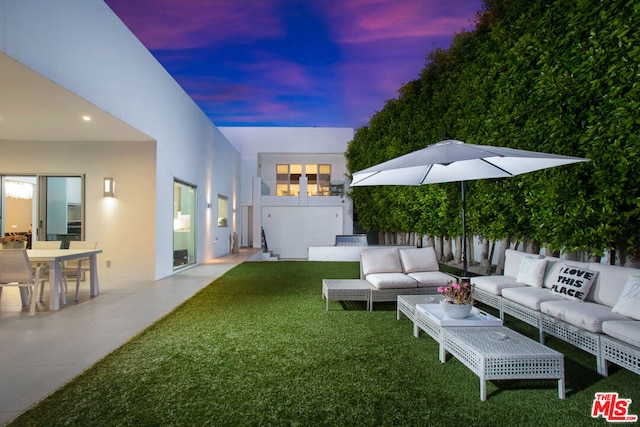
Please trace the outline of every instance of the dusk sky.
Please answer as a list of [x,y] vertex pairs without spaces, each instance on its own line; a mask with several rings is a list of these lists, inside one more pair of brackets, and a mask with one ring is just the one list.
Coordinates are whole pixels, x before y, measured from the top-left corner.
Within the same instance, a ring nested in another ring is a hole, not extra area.
[[476,15],[482,7],[482,0],[104,0],[108,4],[217,126],[344,126],[357,128],[367,124],[370,117],[383,108],[386,100],[396,98],[401,86],[419,76],[428,53],[437,47],[448,48],[454,33],[473,28]]

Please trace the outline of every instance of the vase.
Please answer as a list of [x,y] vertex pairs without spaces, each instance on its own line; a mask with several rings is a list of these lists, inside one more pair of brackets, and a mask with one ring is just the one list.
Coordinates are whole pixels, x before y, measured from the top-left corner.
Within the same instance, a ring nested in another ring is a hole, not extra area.
[[470,313],[472,309],[472,304],[453,304],[446,300],[441,300],[441,306],[445,315],[451,318],[460,319],[467,317]]

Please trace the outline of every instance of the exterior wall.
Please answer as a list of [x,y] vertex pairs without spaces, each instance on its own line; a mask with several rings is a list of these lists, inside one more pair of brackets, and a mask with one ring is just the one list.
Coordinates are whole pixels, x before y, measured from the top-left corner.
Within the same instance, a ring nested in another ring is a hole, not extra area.
[[[155,143],[151,142],[112,142],[108,144],[80,142],[16,141],[1,141],[0,172],[8,174],[85,174],[85,234],[86,240],[97,241],[103,252],[98,259],[100,281],[154,280],[155,254],[151,249],[155,244],[155,192],[150,190],[155,189]],[[116,198],[103,198],[103,179],[106,175],[116,177]],[[111,268],[106,268],[107,260],[111,261]]]
[[[237,219],[241,225],[241,244],[259,248],[261,244],[260,231],[264,227],[270,249],[286,258],[307,258],[307,246],[333,244],[336,234],[351,234],[353,225],[351,200],[346,197],[290,197],[262,196],[260,191],[264,180],[267,184],[275,178],[275,166],[276,162],[289,163],[330,163],[332,167],[332,180],[345,180],[346,164],[344,153],[354,134],[353,128],[327,128],[305,127],[294,128],[258,127],[219,127],[221,131],[240,153],[242,173],[240,191],[240,206],[244,216]],[[334,217],[337,213],[341,219],[340,228],[334,227],[332,219],[327,227],[315,220],[321,211]],[[289,227],[279,226],[287,221],[279,218],[288,218]]]
[[[198,187],[197,212],[197,262],[228,253],[228,237],[234,231],[231,227],[217,228],[215,209],[218,194],[229,196],[230,206],[237,204],[240,178],[240,155],[183,90],[117,17],[102,0],[0,0],[0,51],[147,135],[153,142],[154,151],[145,153],[154,163],[153,178],[144,176],[145,186],[139,184],[122,177],[140,171],[137,164],[126,170],[115,163],[104,162],[98,156],[91,164],[96,170],[88,169],[87,188],[99,188],[97,170],[106,171],[111,164],[112,168],[106,176],[115,176],[119,191],[139,190],[131,199],[139,198],[146,203],[133,203],[140,210],[135,212],[117,196],[112,217],[104,222],[100,215],[102,200],[88,196],[87,209],[87,227],[87,238],[101,241],[101,247],[118,245],[122,258],[135,259],[141,257],[146,260],[134,268],[120,270],[119,264],[113,259],[112,274],[124,277],[162,278],[173,274],[173,182],[175,177]],[[37,171],[33,163],[18,170],[5,169],[6,161],[0,163],[2,173],[49,172],[54,169],[72,171],[84,166],[68,163],[63,167],[61,153],[55,149],[52,153],[55,168],[43,159]],[[89,159],[103,147],[114,145],[110,140],[99,143],[91,142],[76,146],[72,158]],[[122,235],[137,240],[132,244],[122,245]],[[63,150],[70,145],[56,143],[51,146]],[[134,153],[140,148],[136,142],[128,145]],[[142,222],[129,221],[132,214]],[[117,150],[129,152],[116,143]]]

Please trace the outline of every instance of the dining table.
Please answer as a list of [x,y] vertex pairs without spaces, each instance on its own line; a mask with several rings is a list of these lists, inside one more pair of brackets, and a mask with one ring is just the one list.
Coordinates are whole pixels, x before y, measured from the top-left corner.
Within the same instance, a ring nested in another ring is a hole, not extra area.
[[89,262],[90,284],[90,293],[91,297],[97,296],[99,292],[99,286],[97,266],[97,255],[103,252],[101,249],[28,249],[27,252],[30,262],[48,266],[50,288],[49,289],[49,310],[55,311],[60,309],[60,304],[59,299],[62,277],[62,266],[63,262],[74,259],[81,259],[88,258]]

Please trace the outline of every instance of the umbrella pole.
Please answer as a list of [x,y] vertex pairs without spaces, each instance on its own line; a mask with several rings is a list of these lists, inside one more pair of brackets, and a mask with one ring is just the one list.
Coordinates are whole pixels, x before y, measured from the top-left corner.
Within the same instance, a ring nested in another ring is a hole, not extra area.
[[466,279],[467,273],[467,252],[466,229],[466,204],[465,185],[465,181],[461,181],[462,206],[462,249],[463,271],[463,275]]

